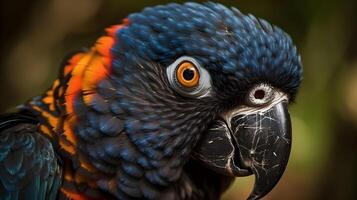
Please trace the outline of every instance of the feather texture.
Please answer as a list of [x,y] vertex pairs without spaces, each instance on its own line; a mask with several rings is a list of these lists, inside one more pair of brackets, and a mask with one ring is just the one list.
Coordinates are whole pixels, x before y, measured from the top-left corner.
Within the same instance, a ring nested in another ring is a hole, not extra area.
[[[38,126],[22,117],[15,117],[0,121],[0,199],[55,199],[59,193],[58,198],[81,199],[171,199],[177,200],[190,199],[218,199],[231,182],[232,178],[218,174],[195,162],[190,155],[213,120],[226,110],[243,104],[248,89],[261,82],[274,86],[294,98],[302,78],[302,69],[300,57],[289,35],[264,20],[242,14],[239,10],[214,3],[185,3],[145,8],[142,12],[129,15],[122,24],[109,28],[104,36],[100,37],[92,48],[75,53],[65,62],[58,78],[45,94],[34,98],[19,108],[35,115]],[[168,80],[166,68],[181,56],[188,56],[196,60],[209,74],[211,82],[209,95],[199,99],[182,96],[176,92]],[[63,160],[63,165],[59,164],[56,154]]]
[[37,125],[33,123],[35,120],[27,116],[16,114],[18,115],[9,115],[1,117],[0,122],[1,123],[0,134],[0,199],[56,199],[61,182],[61,169],[52,145],[49,140],[39,133]]

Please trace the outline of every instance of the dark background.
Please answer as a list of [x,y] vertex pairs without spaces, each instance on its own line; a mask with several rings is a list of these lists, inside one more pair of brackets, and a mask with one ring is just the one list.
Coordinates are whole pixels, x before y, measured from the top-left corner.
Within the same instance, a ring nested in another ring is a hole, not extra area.
[[[251,13],[278,25],[291,35],[301,53],[304,66],[304,80],[296,102],[290,109],[293,122],[293,149],[287,170],[279,184],[266,199],[357,199],[357,191],[357,109],[357,1],[351,0],[248,0],[230,1],[217,1],[229,6],[235,6],[245,13]],[[85,0],[14,0],[10,1],[1,1],[0,103],[0,112],[11,111],[15,106],[44,91],[56,76],[61,61],[68,53],[84,46],[89,47],[102,34],[105,27],[119,23],[128,13],[140,11],[143,7],[170,2],[162,0],[151,1]],[[234,185],[225,195],[226,200],[245,199],[252,188],[253,177],[238,178]]]

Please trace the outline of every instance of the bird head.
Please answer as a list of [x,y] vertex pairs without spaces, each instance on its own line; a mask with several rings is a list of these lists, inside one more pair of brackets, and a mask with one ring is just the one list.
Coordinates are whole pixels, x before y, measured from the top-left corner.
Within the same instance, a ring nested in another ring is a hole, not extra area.
[[230,9],[219,4],[211,3],[203,4],[187,3],[183,5],[173,4],[148,8],[139,13],[128,16],[129,25],[115,33],[118,42],[112,49],[113,59],[113,79],[117,81],[117,93],[120,107],[127,113],[126,132],[132,141],[148,158],[159,161],[166,160],[164,165],[168,165],[172,168],[179,168],[191,159],[197,160],[203,168],[207,168],[224,176],[247,176],[252,174],[256,176],[255,186],[249,198],[256,199],[266,195],[276,185],[283,173],[288,161],[291,145],[291,124],[287,106],[294,99],[302,78],[302,69],[300,57],[290,37],[279,28],[251,15],[245,15],[235,8]]
[[[265,195],[276,185],[283,173],[287,164],[291,146],[291,126],[287,105],[294,99],[302,78],[302,68],[300,58],[290,37],[279,28],[251,15],[245,15],[235,8],[228,8],[220,4],[212,3],[201,4],[195,3],[184,3],[145,8],[142,12],[129,15],[124,26],[117,28],[113,34],[114,41],[110,49],[110,69],[99,79],[94,89],[86,93],[79,81],[93,83],[91,77],[99,77],[94,72],[99,69],[97,61],[100,57],[91,58],[88,53],[78,63],[71,74],[67,89],[66,106],[73,104],[73,114],[77,117],[72,126],[78,141],[77,148],[97,170],[107,175],[96,178],[98,187],[124,199],[131,197],[153,199],[157,199],[164,188],[171,188],[183,179],[189,182],[190,174],[188,165],[192,162],[198,163],[198,169],[207,170],[222,178],[255,175],[256,179],[254,188],[249,198],[256,199]],[[181,196],[193,190],[193,186],[186,182],[178,192]],[[76,91],[77,86],[83,91],[74,96],[72,91]],[[82,70],[84,77],[78,76]]]

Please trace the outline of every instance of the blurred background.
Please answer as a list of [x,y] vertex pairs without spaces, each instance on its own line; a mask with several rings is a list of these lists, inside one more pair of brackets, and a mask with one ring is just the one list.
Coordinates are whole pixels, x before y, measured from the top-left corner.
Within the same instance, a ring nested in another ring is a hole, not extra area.
[[[290,111],[293,122],[293,148],[288,167],[282,179],[277,186],[265,199],[287,199],[291,200],[312,199],[357,199],[357,42],[357,1],[351,0],[228,0],[218,2],[239,8],[243,13],[251,13],[281,27],[291,35],[301,53],[304,67],[304,79],[296,103],[292,105]],[[0,105],[0,112],[10,111],[17,105],[36,95],[41,94],[55,78],[63,58],[69,53],[82,47],[90,47],[102,33],[105,27],[119,23],[127,14],[138,11],[147,6],[166,3],[171,1],[157,0],[146,1],[96,0],[14,0],[1,2]],[[223,200],[236,200],[245,199],[252,188],[253,177],[239,178],[224,196]]]

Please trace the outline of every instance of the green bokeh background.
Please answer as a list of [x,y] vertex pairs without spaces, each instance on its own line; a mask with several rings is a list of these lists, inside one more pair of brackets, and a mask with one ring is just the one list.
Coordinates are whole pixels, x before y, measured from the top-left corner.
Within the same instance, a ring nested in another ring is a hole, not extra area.
[[[238,8],[244,13],[251,13],[281,27],[291,35],[301,53],[304,67],[304,79],[296,103],[292,104],[290,111],[293,122],[293,148],[289,164],[285,174],[277,186],[265,199],[357,199],[357,120],[357,0],[257,0],[217,1]],[[102,33],[105,27],[119,23],[127,14],[139,11],[144,7],[171,2],[162,0],[151,1],[87,0],[15,0],[13,1],[1,1],[1,19],[0,112],[11,111],[15,106],[44,91],[55,77],[63,57],[72,51],[91,46]],[[253,177],[239,178],[224,196],[225,200],[236,200],[245,199],[252,188]]]

